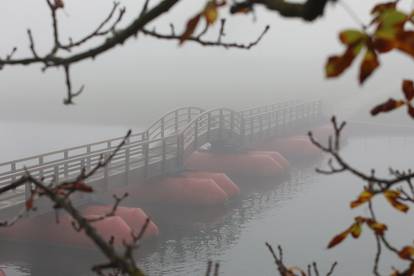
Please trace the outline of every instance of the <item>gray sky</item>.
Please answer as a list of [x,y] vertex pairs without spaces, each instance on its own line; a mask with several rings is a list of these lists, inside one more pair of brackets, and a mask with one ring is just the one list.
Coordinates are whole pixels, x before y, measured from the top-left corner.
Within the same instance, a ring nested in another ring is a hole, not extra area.
[[[67,107],[62,105],[65,89],[62,72],[53,69],[42,75],[39,67],[9,67],[0,72],[0,89],[2,96],[0,103],[0,120],[20,119],[18,120],[89,122],[136,125],[146,124],[166,111],[180,106],[191,105],[206,107],[228,106],[238,108],[275,102],[285,98],[308,98],[319,97],[340,104],[341,108],[365,102],[372,106],[392,93],[398,97],[401,77],[410,77],[413,69],[412,60],[397,54],[388,55],[381,59],[383,65],[362,89],[358,86],[356,66],[339,79],[325,80],[323,72],[323,66],[328,55],[342,52],[344,48],[338,43],[337,34],[340,29],[358,26],[341,6],[330,5],[323,19],[311,24],[294,19],[284,19],[275,13],[257,8],[258,22],[253,22],[251,16],[233,16],[228,18],[225,40],[243,42],[253,41],[268,23],[271,29],[259,46],[249,51],[201,47],[190,43],[179,48],[176,42],[158,40],[141,36],[101,56],[96,61],[85,61],[72,68],[75,88],[83,84],[87,85],[84,94],[78,98],[75,106]],[[18,55],[29,55],[26,28],[32,29],[39,52],[43,53],[50,49],[51,35],[49,12],[43,0],[3,0],[0,12],[0,31],[2,38],[0,45],[0,55],[5,56],[15,44],[19,47]],[[65,14],[61,14],[61,26],[63,36],[76,38],[94,28],[111,8],[112,1],[94,0],[66,0]],[[187,19],[202,7],[206,1],[187,0],[182,2],[167,15],[152,24],[157,30],[169,32],[169,22],[175,23],[177,32],[181,31]],[[375,0],[347,0],[348,4],[358,13],[363,20],[368,21],[369,10]],[[143,1],[129,0],[120,2],[127,7],[126,24],[141,6]],[[217,32],[210,30],[212,37],[216,37]],[[335,104],[335,112],[343,112]]]

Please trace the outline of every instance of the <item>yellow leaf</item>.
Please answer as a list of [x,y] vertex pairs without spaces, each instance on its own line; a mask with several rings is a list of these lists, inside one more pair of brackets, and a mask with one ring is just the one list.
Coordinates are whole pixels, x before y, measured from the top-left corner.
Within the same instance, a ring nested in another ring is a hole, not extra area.
[[205,7],[203,13],[204,16],[208,25],[215,23],[218,17],[218,13],[217,6],[215,2],[216,1],[209,1]]
[[362,229],[361,224],[359,223],[355,223],[350,227],[350,231],[353,237],[356,239],[361,235]]
[[373,195],[370,191],[364,190],[358,197],[356,200],[351,202],[350,205],[351,208],[355,208],[369,201],[373,196]]
[[384,192],[384,195],[387,200],[393,207],[402,212],[406,212],[409,210],[409,206],[399,201],[398,198],[401,192],[392,190],[388,190]]

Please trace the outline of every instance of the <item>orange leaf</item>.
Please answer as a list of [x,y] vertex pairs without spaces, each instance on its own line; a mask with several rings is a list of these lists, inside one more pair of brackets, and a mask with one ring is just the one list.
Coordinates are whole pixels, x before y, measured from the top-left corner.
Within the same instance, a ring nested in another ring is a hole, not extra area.
[[366,221],[368,225],[377,235],[381,235],[382,236],[387,229],[388,229],[386,225],[375,221],[375,220],[370,219]]
[[407,260],[411,260],[411,259],[414,255],[414,248],[410,246],[406,246],[400,250],[399,254],[398,254],[400,258]]
[[351,208],[355,208],[369,201],[373,196],[373,195],[370,191],[364,190],[358,197],[356,200],[351,202],[350,206]]
[[402,85],[402,89],[404,93],[405,97],[408,101],[411,101],[414,97],[414,82],[411,80],[404,80]]
[[187,39],[189,39],[194,32],[198,24],[201,17],[201,14],[198,14],[192,18],[187,22],[185,31],[184,32],[181,36],[180,39],[179,44],[183,44]]
[[392,190],[388,190],[384,192],[384,195],[387,200],[393,207],[402,212],[406,212],[409,210],[409,206],[399,201],[398,198],[401,192]]
[[329,243],[327,247],[329,249],[335,246],[340,243],[347,237],[350,232],[350,228],[335,236]]
[[396,47],[401,51],[413,57],[414,57],[414,31],[402,31],[404,32],[399,32],[396,36],[395,40],[396,40],[397,45]]
[[367,49],[366,53],[361,64],[359,80],[360,84],[363,84],[365,81],[378,67],[380,65],[378,59],[376,52],[372,49]]
[[398,101],[394,99],[391,98],[385,102],[374,107],[371,111],[371,115],[375,116],[376,115],[382,112],[388,112],[400,107],[404,105],[405,103],[404,101],[398,100]]

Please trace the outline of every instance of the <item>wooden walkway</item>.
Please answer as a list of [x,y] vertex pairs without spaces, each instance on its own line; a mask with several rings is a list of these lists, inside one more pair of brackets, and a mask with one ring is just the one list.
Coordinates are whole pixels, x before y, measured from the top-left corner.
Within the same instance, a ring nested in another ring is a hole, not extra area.
[[[180,171],[183,167],[184,160],[195,150],[207,143],[223,143],[243,147],[248,145],[273,136],[285,135],[289,130],[304,126],[309,127],[321,117],[321,101],[300,102],[296,101],[291,101],[262,106],[241,111],[236,111],[226,108],[219,108],[206,111],[196,107],[186,107],[177,109],[166,114],[153,124],[144,132],[132,134],[126,144],[114,157],[109,165],[99,171],[90,179],[89,183],[99,190],[106,190],[114,185],[126,185],[144,178],[159,176]],[[25,173],[24,167],[34,176],[57,181],[72,178],[79,174],[82,167],[91,168],[96,165],[102,155],[107,156],[114,150],[124,137],[119,137],[97,142],[12,161],[0,164],[0,186],[6,185],[17,179]],[[22,204],[25,200],[29,187],[25,186],[0,196],[0,209]]]

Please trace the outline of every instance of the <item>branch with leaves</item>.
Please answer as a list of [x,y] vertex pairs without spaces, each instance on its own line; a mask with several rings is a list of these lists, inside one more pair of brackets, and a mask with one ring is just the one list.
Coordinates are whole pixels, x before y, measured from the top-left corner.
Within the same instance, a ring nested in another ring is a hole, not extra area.
[[36,211],[35,202],[40,198],[46,198],[52,202],[55,211],[64,210],[73,220],[72,225],[75,231],[80,232],[84,232],[87,236],[106,257],[108,261],[104,264],[96,265],[92,268],[98,275],[106,275],[106,272],[110,272],[110,275],[124,275],[135,276],[144,275],[136,264],[133,253],[139,247],[139,243],[143,236],[151,220],[147,218],[139,233],[131,232],[131,242],[122,241],[124,250],[119,252],[114,244],[114,239],[106,240],[99,234],[93,225],[94,223],[115,215],[119,204],[129,195],[125,194],[120,197],[114,195],[115,202],[111,209],[106,214],[96,217],[86,217],[77,208],[71,200],[72,195],[80,193],[94,193],[94,189],[85,182],[100,169],[108,165],[130,137],[131,132],[130,130],[121,142],[108,157],[101,156],[99,162],[92,168],[88,170],[84,167],[79,175],[70,181],[65,181],[58,183],[53,179],[48,183],[43,180],[35,177],[28,171],[21,178],[10,184],[1,188],[0,194],[13,190],[23,185],[30,185],[31,188],[29,196],[25,204],[25,208],[14,218],[10,220],[1,222],[0,226],[9,227],[13,225],[20,219],[24,217],[27,213]]
[[362,191],[356,199],[350,202],[350,208],[356,208],[367,203],[371,214],[367,217],[358,216],[354,218],[354,222],[346,229],[334,237],[329,243],[327,247],[332,248],[340,243],[350,236],[356,239],[360,237],[363,227],[366,226],[373,232],[376,242],[377,252],[374,261],[373,273],[376,275],[381,275],[378,269],[383,247],[391,252],[399,258],[408,262],[408,267],[401,271],[394,269],[393,275],[414,275],[414,245],[407,245],[400,248],[392,244],[387,238],[386,234],[388,229],[387,225],[379,221],[375,212],[374,203],[374,199],[378,197],[383,196],[391,206],[400,212],[407,213],[414,202],[414,187],[412,182],[414,178],[414,174],[411,170],[403,171],[389,168],[390,177],[386,178],[382,177],[377,177],[373,168],[369,173],[360,170],[349,164],[340,154],[341,136],[345,126],[345,122],[338,123],[335,117],[332,117],[332,123],[334,135],[329,137],[328,144],[324,146],[314,138],[312,132],[309,132],[309,138],[313,144],[328,155],[327,169],[315,169],[318,173],[330,175],[347,172],[353,174],[366,183]]

